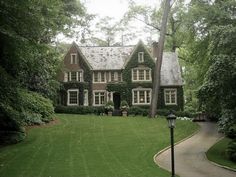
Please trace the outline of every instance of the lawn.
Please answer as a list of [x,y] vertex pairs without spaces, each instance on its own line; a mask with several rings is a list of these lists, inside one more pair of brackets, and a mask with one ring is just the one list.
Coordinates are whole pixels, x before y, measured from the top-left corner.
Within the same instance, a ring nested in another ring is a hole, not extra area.
[[[90,115],[75,115],[57,114],[60,123],[54,125],[37,128],[33,128],[29,130],[26,140],[18,144],[0,148],[0,176],[5,177],[28,177],[26,176],[35,177],[73,177],[77,176],[106,177],[120,176],[149,177],[155,176],[160,177],[169,177],[170,173],[165,171],[157,166],[153,161],[154,154],[169,145],[169,131],[165,118],[154,119],[150,119],[142,117],[130,117],[126,118],[118,117],[102,117]],[[197,125],[188,121],[177,121],[177,126],[175,130],[175,139],[178,141],[191,134],[198,129]]]
[[225,152],[226,147],[227,149],[228,144],[231,140],[228,138],[224,138],[210,148],[207,153],[207,156],[209,160],[221,165],[230,167],[235,169],[236,171],[236,163],[235,163],[231,161],[230,161]]

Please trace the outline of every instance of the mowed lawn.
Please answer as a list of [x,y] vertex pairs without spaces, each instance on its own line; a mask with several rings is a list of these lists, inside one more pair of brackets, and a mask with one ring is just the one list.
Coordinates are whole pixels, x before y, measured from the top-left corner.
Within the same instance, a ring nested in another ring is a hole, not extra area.
[[[126,118],[120,117],[114,117],[87,115],[75,115],[57,114],[56,117],[60,120],[59,124],[29,129],[26,140],[18,144],[0,148],[0,176],[3,177],[61,177],[72,177],[79,176],[84,177],[88,176],[95,177],[111,177],[116,176],[123,177],[127,176],[136,177],[169,177],[170,173],[160,168],[154,163],[153,158],[154,154],[169,145],[169,129],[167,126],[167,122],[164,118],[150,119],[143,117],[130,117]],[[177,121],[177,126],[175,129],[175,140],[178,141],[191,134],[198,129],[197,125],[188,121]]]

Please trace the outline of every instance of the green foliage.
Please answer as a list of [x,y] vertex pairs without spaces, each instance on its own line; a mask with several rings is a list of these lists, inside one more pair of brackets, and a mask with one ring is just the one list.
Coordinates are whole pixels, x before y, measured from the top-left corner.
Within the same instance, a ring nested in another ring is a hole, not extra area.
[[224,109],[221,114],[221,117],[219,118],[219,122],[218,122],[220,130],[222,131],[220,132],[227,133],[228,133],[230,128],[236,124],[236,118],[235,120],[236,114],[236,109],[232,110],[228,109]]
[[76,114],[94,114],[99,115],[104,113],[105,112],[105,108],[103,107],[86,106],[63,106],[59,105],[55,107],[55,112],[58,113]]
[[113,101],[108,101],[105,105],[105,110],[108,111],[113,111],[114,109],[114,105]]
[[226,151],[229,156],[230,160],[233,160],[231,161],[236,162],[236,139],[233,140],[229,143]]
[[236,139],[236,124],[231,125],[227,130],[226,135],[226,136],[232,139]]
[[37,113],[38,114],[42,116],[42,121],[47,122],[48,122],[53,119],[54,108],[53,107],[52,102],[48,99],[45,98],[37,93],[33,92],[29,92],[25,90],[19,90],[19,100],[21,104],[23,110],[30,113],[36,113],[35,116],[38,117]]
[[128,102],[126,100],[122,100],[121,102],[120,109],[123,111],[127,111],[129,108]]

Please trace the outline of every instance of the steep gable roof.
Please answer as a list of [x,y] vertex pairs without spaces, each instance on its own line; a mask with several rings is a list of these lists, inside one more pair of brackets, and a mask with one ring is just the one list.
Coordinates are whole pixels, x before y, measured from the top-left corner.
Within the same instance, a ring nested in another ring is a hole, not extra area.
[[161,86],[173,86],[177,85],[179,86],[183,85],[183,83],[181,75],[180,66],[178,61],[178,57],[176,53],[172,52],[165,52],[164,51],[163,56],[161,71]]
[[91,65],[93,69],[94,70],[117,70],[121,69],[123,65],[130,55],[133,49],[133,47],[128,46],[123,47],[78,47]]
[[[75,43],[73,42],[72,46],[76,44],[78,51],[82,56],[85,61],[92,70],[119,70],[123,69],[130,59],[132,55],[135,51],[139,45],[143,45],[146,51],[151,55],[149,51],[146,47],[142,42],[143,41],[139,41],[139,43],[135,46],[110,47],[89,47],[79,46]],[[161,86],[179,86],[183,85],[183,83],[181,75],[180,67],[177,54],[172,52],[165,52],[164,51],[163,56],[161,71]]]

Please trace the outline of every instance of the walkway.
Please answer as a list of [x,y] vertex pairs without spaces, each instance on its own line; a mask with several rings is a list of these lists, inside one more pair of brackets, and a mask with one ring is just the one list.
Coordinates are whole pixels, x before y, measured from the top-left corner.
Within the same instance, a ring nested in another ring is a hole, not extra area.
[[[221,134],[217,133],[217,129],[216,124],[207,122],[199,123],[200,127],[201,125],[201,130],[195,135],[189,139],[175,146],[175,169],[176,173],[181,177],[236,177],[236,173],[216,166],[211,163],[206,159],[205,152],[215,143],[223,136]],[[155,160],[159,166],[170,171],[170,149],[160,154]]]

